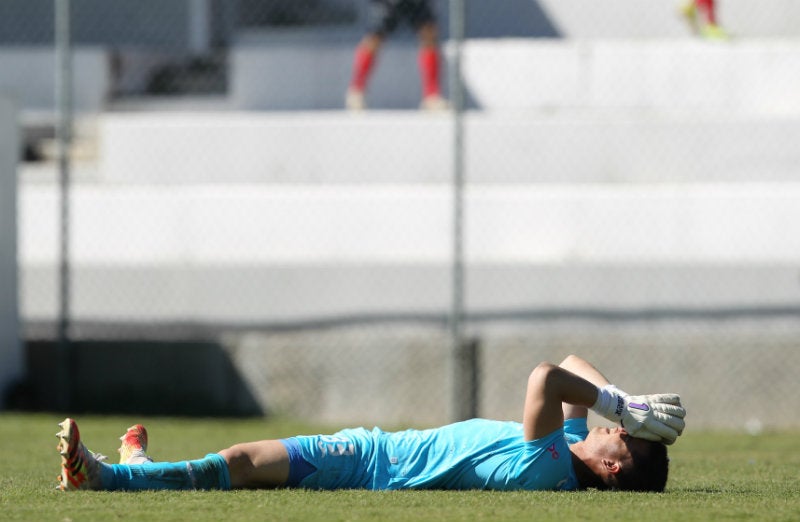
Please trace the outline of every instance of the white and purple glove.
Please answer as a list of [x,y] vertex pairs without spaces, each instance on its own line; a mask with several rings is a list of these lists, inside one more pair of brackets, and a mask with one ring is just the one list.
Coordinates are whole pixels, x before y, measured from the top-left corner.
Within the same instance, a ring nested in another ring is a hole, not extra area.
[[631,436],[648,440],[661,442],[665,444],[673,444],[684,428],[686,411],[681,404],[679,394],[659,394],[632,396],[610,384],[598,389],[598,397],[591,409],[608,420],[619,423]]

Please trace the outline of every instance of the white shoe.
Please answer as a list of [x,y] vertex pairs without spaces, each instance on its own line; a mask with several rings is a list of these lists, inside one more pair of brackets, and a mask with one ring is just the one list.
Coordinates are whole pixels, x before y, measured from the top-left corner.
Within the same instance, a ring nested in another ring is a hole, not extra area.
[[420,105],[420,110],[431,111],[444,111],[450,109],[450,104],[445,98],[438,94],[435,94],[424,97]]
[[367,109],[364,92],[353,89],[348,89],[346,96],[345,105],[348,110],[355,111],[361,111]]

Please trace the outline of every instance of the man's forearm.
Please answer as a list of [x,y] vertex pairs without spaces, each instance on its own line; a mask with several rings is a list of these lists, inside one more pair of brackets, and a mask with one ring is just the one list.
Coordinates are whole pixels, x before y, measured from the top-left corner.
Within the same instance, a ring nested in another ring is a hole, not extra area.
[[600,371],[587,361],[576,355],[570,355],[558,365],[562,368],[569,371],[574,374],[577,375],[590,382],[599,388],[609,384],[608,380]]
[[524,432],[526,440],[532,440],[543,436],[557,429],[563,424],[565,413],[562,409],[562,403],[585,409],[592,406],[597,398],[597,386],[588,380],[566,368],[546,363],[540,363],[534,370],[529,378],[523,417]]

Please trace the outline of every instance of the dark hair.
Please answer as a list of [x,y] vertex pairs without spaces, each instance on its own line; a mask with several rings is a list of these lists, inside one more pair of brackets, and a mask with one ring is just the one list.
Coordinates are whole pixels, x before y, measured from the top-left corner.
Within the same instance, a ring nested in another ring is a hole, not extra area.
[[630,446],[633,465],[625,466],[615,475],[617,484],[614,489],[632,491],[663,492],[667,482],[669,463],[666,446],[662,443],[642,440],[636,447]]

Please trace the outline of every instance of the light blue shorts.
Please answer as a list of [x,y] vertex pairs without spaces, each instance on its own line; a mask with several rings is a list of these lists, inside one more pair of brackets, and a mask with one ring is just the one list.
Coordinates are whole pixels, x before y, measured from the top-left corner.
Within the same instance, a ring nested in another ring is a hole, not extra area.
[[372,489],[374,472],[372,464],[377,434],[363,428],[343,430],[332,435],[296,436],[282,441],[290,456],[290,477],[287,486],[297,486],[312,489]]

